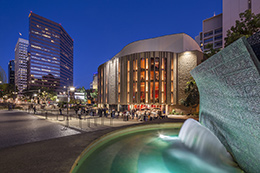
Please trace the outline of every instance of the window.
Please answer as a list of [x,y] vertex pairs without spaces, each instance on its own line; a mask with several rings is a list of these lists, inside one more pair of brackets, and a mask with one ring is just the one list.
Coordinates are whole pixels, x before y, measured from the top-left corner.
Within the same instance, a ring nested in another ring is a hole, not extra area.
[[217,42],[215,43],[215,47],[223,46],[222,45],[222,41]]
[[204,33],[204,37],[207,37],[213,35],[213,31],[209,31],[211,32]]
[[217,29],[215,30],[215,34],[222,33],[222,28]]
[[215,40],[217,40],[222,39],[222,35],[217,35],[219,36],[215,36]]
[[207,43],[213,41],[213,37],[210,38],[206,39],[205,38],[204,43]]
[[143,58],[141,58],[141,70],[144,70],[145,68],[145,59]]

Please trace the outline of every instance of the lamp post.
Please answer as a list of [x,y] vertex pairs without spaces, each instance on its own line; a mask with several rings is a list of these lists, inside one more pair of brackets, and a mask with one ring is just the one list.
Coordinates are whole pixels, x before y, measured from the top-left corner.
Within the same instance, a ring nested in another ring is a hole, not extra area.
[[69,97],[69,93],[70,91],[73,92],[75,91],[75,87],[71,86],[73,87],[69,87],[67,93],[68,100],[67,103],[67,120],[68,118],[68,109]]

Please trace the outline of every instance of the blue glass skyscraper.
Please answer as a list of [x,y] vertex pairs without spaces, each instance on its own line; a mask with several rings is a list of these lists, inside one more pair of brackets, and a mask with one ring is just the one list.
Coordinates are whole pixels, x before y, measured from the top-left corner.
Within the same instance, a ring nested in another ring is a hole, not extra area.
[[40,88],[46,88],[58,91],[66,90],[66,88],[73,85],[73,40],[60,24],[57,23],[31,12],[29,16],[29,48],[28,79],[28,83],[29,89]]

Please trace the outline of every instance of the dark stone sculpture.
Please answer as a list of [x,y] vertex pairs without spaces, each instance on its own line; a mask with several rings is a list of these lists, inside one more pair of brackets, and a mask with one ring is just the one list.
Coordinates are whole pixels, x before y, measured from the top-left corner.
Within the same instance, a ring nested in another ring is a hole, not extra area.
[[[260,47],[256,45],[260,42],[259,34],[252,37],[255,37],[248,39],[254,46],[253,50],[248,42],[246,38],[241,38],[232,44],[210,58],[206,61],[195,68],[191,73],[195,80],[198,86],[200,94],[200,123],[210,129],[220,140],[235,159],[241,168],[248,172],[260,172],[260,90],[260,64],[257,57],[260,55]],[[259,51],[257,56],[254,51]]]

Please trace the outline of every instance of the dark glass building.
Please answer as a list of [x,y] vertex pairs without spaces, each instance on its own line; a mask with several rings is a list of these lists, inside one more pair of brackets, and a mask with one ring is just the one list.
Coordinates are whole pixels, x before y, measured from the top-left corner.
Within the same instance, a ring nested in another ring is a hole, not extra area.
[[29,46],[28,79],[28,83],[29,89],[32,88],[45,87],[54,90],[59,91],[66,90],[67,87],[73,85],[73,40],[64,29],[61,25],[57,23],[45,18],[31,12],[29,16]]
[[9,74],[8,82],[9,84],[13,84],[14,86],[15,82],[15,64],[14,60],[10,60],[8,64],[8,76]]

